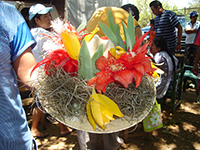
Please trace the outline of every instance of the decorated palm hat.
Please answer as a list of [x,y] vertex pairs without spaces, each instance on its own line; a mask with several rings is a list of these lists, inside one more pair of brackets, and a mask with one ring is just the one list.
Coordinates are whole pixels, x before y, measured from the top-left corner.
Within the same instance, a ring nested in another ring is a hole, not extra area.
[[[111,133],[121,131],[127,129],[136,125],[144,119],[149,113],[153,107],[156,97],[156,90],[154,80],[152,73],[154,70],[151,66],[151,61],[146,55],[148,43],[144,44],[141,48],[140,46],[144,38],[149,32],[146,33],[136,41],[132,30],[134,26],[131,13],[129,15],[127,25],[124,29],[126,34],[125,45],[122,39],[119,43],[115,39],[120,36],[120,30],[119,25],[112,22],[110,29],[106,24],[100,23],[99,24],[105,34],[106,38],[100,38],[96,33],[98,30],[97,26],[91,33],[83,35],[76,31],[75,27],[67,21],[62,21],[58,18],[52,21],[52,27],[57,34],[56,35],[50,34],[51,38],[43,43],[43,50],[46,52],[43,60],[37,63],[30,74],[34,74],[38,77],[33,82],[34,92],[38,99],[42,107],[45,111],[58,121],[65,125],[75,129],[93,133]],[[111,9],[109,11],[108,20],[114,20]],[[41,69],[35,69],[42,65]],[[38,104],[38,101],[34,101]]]
[[193,11],[190,13],[190,17],[198,16],[198,13],[195,11]]
[[52,11],[53,9],[53,7],[45,7],[44,5],[40,4],[36,4],[32,6],[31,6],[29,10],[29,20],[30,20],[37,14],[45,14]]

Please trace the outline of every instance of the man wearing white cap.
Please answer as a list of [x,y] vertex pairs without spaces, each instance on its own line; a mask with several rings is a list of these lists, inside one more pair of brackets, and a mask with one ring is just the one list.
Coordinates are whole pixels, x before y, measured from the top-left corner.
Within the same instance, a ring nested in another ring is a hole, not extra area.
[[198,15],[196,11],[192,11],[190,14],[190,17],[191,21],[189,21],[186,25],[185,29],[186,37],[186,41],[184,57],[184,63],[188,65],[193,65],[195,59],[197,46],[193,44],[194,42],[195,37],[200,24],[199,20],[198,22],[197,19]]

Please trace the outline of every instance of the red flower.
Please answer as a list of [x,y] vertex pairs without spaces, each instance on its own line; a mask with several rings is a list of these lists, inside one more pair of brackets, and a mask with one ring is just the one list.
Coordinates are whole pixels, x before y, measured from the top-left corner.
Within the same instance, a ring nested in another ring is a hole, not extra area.
[[73,76],[75,76],[77,74],[78,68],[78,61],[75,60],[70,57],[69,57],[68,53],[64,50],[63,49],[60,49],[53,51],[46,56],[46,58],[36,64],[36,66],[32,69],[31,73],[31,75],[33,71],[38,67],[44,64],[44,70],[45,70],[47,75],[51,75],[50,67],[51,68],[53,67],[56,68],[60,66],[64,68],[62,69],[66,70],[64,71],[72,75]]
[[[88,81],[87,86],[95,85],[96,90],[99,92],[104,91],[102,92],[106,93],[106,87],[109,83],[116,82],[114,81],[121,83],[124,87],[128,88],[128,85],[133,82],[133,78],[134,80],[136,89],[139,86],[142,79],[142,77],[146,72],[150,72],[153,70],[152,69],[149,58],[145,56],[146,52],[147,52],[146,45],[140,49],[140,53],[137,54],[133,52],[124,53],[119,59],[117,59],[110,54],[109,55],[108,60],[107,58],[103,56],[99,58],[96,62],[96,67],[101,71],[96,74],[96,77],[95,77]],[[142,49],[146,48],[145,49],[145,50]]]

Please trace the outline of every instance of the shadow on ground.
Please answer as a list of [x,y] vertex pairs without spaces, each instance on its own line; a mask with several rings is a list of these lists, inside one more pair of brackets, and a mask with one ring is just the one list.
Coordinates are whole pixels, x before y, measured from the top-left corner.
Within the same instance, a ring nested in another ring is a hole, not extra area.
[[[200,104],[196,102],[196,91],[193,89],[187,89],[186,92],[183,92],[182,101],[181,105],[174,114],[171,113],[171,109],[168,105],[162,106],[162,114],[164,127],[153,132],[151,138],[143,131],[141,124],[138,125],[137,129],[132,132],[130,128],[129,131],[130,131],[128,141],[126,141],[127,149],[134,150],[200,150]],[[39,150],[80,150],[78,143],[76,130],[71,133],[71,134],[64,137],[59,137],[60,131],[59,125],[57,122],[51,123],[46,120],[46,131],[40,124],[39,126],[40,132],[49,132],[49,137],[42,139],[36,139],[38,146]],[[29,125],[31,125],[31,121],[30,104],[28,105],[24,105],[27,115]],[[97,150],[103,150],[103,143],[101,139],[99,142],[99,146]],[[120,135],[123,139],[124,135],[124,131],[120,131]]]

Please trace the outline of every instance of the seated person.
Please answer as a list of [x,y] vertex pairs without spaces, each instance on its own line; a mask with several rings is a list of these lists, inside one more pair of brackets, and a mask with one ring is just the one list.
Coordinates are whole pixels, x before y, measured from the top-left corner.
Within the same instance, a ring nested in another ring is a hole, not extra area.
[[162,64],[157,67],[164,71],[164,74],[161,74],[158,80],[155,84],[156,85],[156,89],[157,95],[156,93],[156,98],[159,99],[163,98],[170,86],[170,84],[173,79],[173,75],[175,70],[176,70],[178,62],[177,58],[170,53],[167,47],[167,43],[165,39],[161,37],[156,37],[153,41],[153,42],[150,48],[150,52],[152,53],[154,61],[157,64]]
[[[130,13],[125,10],[121,8],[115,7],[101,7],[95,11],[90,19],[87,24],[86,29],[88,32],[92,32],[98,24],[98,22],[101,22],[109,26],[108,20],[108,16],[109,10],[111,10],[114,18],[115,24],[119,24],[121,35],[125,35],[123,33],[123,26],[121,21],[123,21],[123,22],[126,26],[127,24],[129,14]],[[135,34],[137,38],[140,38],[142,34],[140,26],[135,18],[133,17],[135,28]],[[102,30],[100,29],[96,34],[100,37],[104,36],[104,34]],[[135,15],[136,17],[136,14]],[[123,39],[123,36],[122,37]]]

